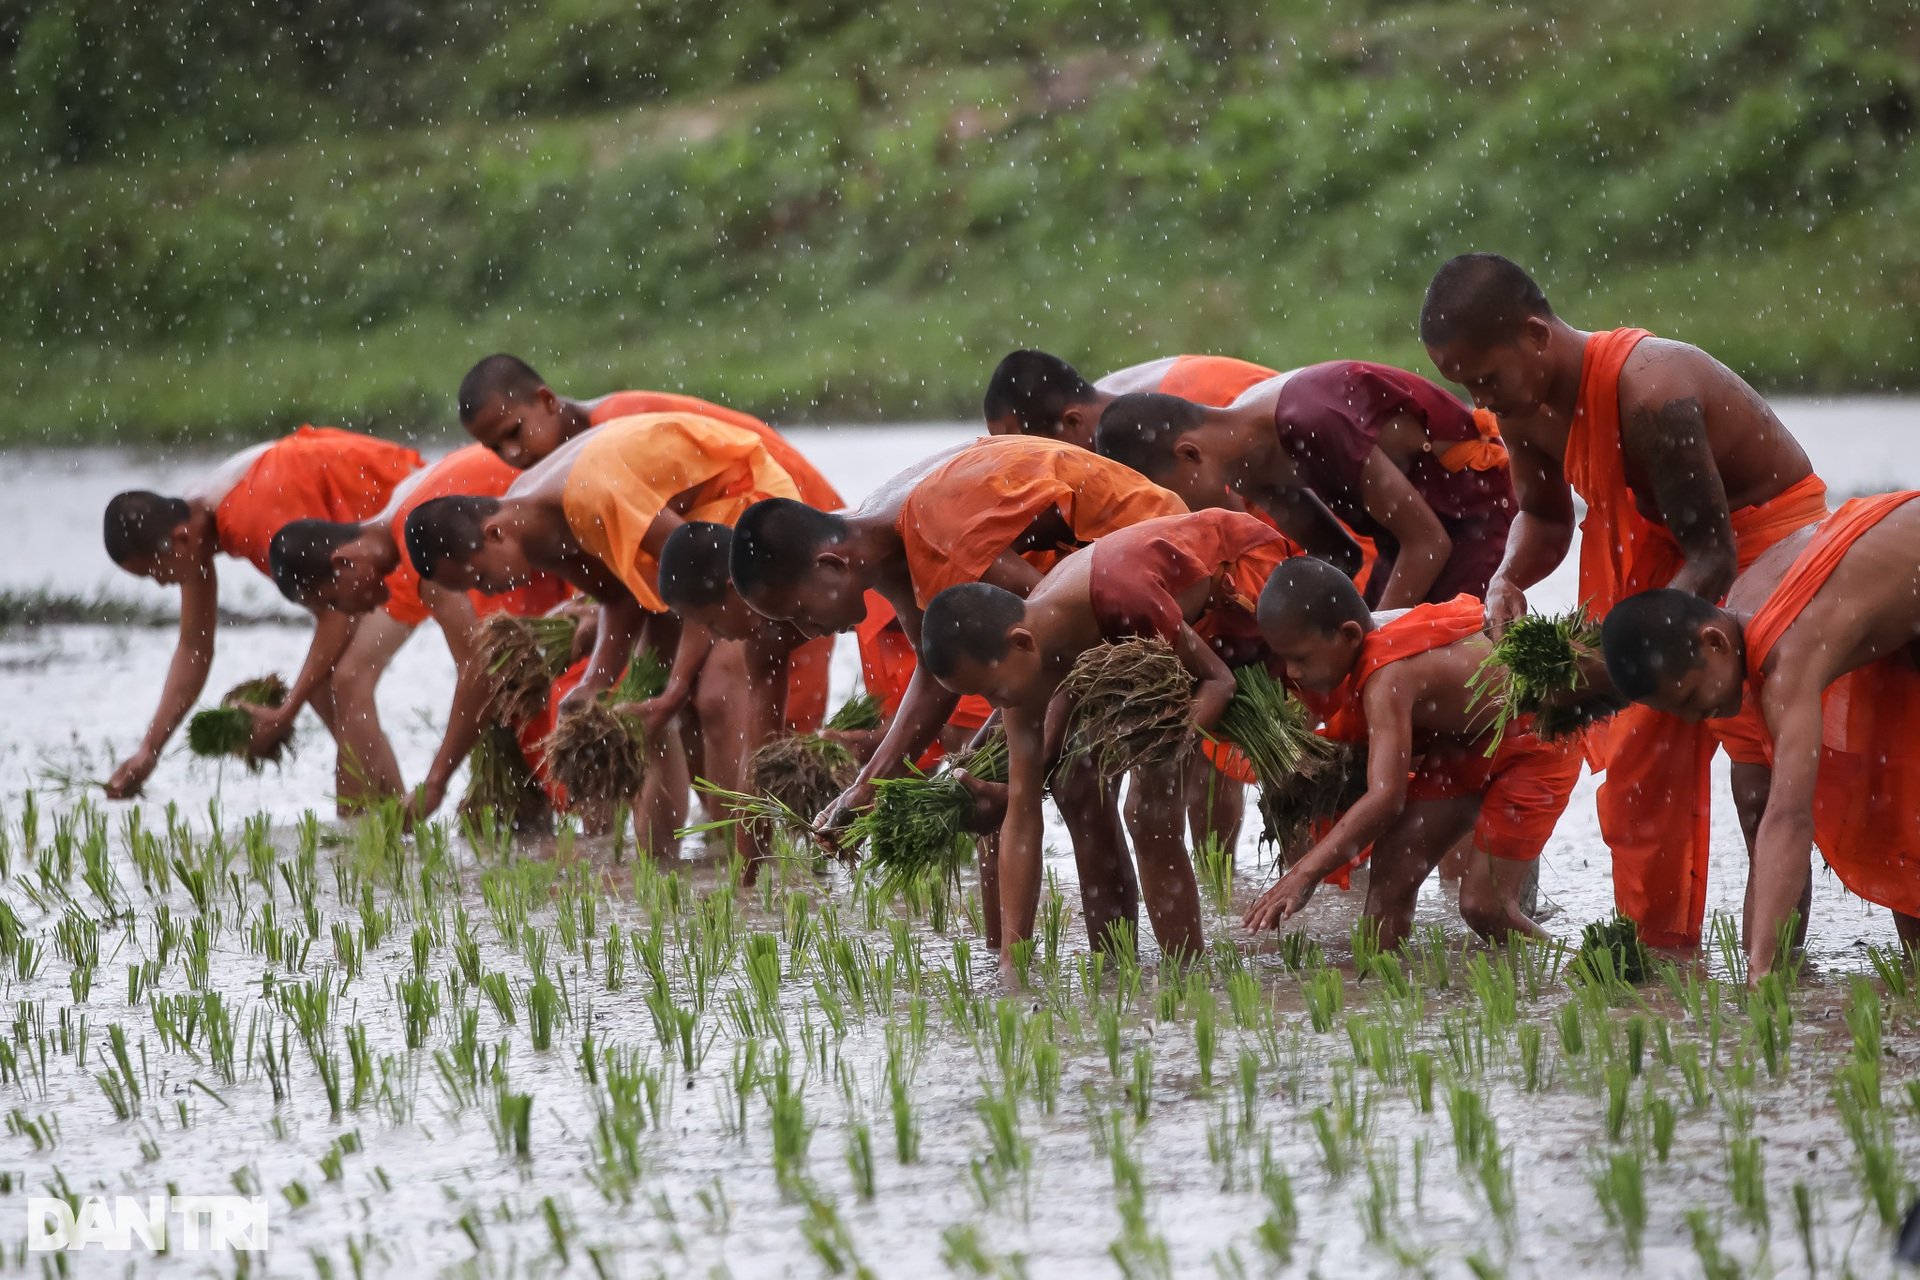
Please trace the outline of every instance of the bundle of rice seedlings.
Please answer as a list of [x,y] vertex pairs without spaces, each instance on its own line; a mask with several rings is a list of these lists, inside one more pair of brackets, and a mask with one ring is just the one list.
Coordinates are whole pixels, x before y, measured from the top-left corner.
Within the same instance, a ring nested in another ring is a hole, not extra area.
[[518,739],[512,730],[495,722],[486,726],[468,758],[468,785],[458,810],[462,818],[480,823],[483,814],[491,813],[497,822],[521,831],[543,824],[549,812],[544,792],[528,765]]
[[193,716],[187,725],[187,745],[192,754],[205,758],[235,758],[243,761],[250,771],[257,772],[267,763],[281,764],[291,753],[291,729],[259,755],[250,755],[248,748],[253,726],[252,719],[240,704],[277,708],[285,703],[290,688],[277,674],[269,674],[237,684],[223,696],[218,707],[200,711]]
[[825,723],[824,730],[847,732],[876,730],[882,725],[881,700],[869,694],[858,694],[849,698]]
[[1367,756],[1363,745],[1326,740],[1328,751],[1305,760],[1300,767],[1276,781],[1263,781],[1259,805],[1263,820],[1261,843],[1275,846],[1283,865],[1291,865],[1310,848],[1316,825],[1337,818],[1367,791]]
[[1580,606],[1562,615],[1526,615],[1510,623],[1468,684],[1475,707],[1489,698],[1495,706],[1489,755],[1497,750],[1508,726],[1520,716],[1545,716],[1534,724],[1536,731],[1547,737],[1574,731],[1621,708],[1606,698],[1586,700],[1574,706],[1548,707],[1586,686],[1580,664],[1598,654],[1599,628]]
[[1096,646],[1080,656],[1059,688],[1072,705],[1061,763],[1090,759],[1104,775],[1116,777],[1132,769],[1168,766],[1182,759],[1193,742],[1192,708],[1194,680],[1167,643],[1154,636]]
[[962,769],[983,780],[1001,782],[1007,777],[1007,745],[1004,733],[996,730],[981,747],[949,762],[949,766],[933,774],[916,774],[875,781],[875,804],[855,821],[851,843],[865,843],[867,859],[877,872],[877,888],[889,898],[904,885],[935,869],[955,878],[971,854],[975,835],[970,829],[975,806],[972,794],[953,772]]
[[[816,734],[800,734],[778,738],[761,747],[748,762],[752,792],[778,801],[786,810],[808,816],[808,822],[851,784],[859,766],[852,752],[841,744]],[[768,842],[771,832],[764,829],[756,831],[763,844]]]
[[656,696],[666,685],[667,668],[651,649],[633,659],[620,682],[600,697],[562,712],[544,743],[550,776],[566,789],[571,807],[587,813],[611,813],[632,800],[644,780],[645,755],[642,729],[637,719],[612,708]]
[[1315,732],[1316,717],[1264,665],[1256,663],[1236,669],[1236,690],[1218,724],[1216,736],[1236,747],[1245,754],[1262,784],[1275,787],[1297,772],[1311,769],[1339,755],[1340,745]]
[[1653,960],[1650,950],[1640,941],[1635,921],[1617,912],[1609,919],[1590,923],[1583,928],[1580,947],[1573,960],[1574,970],[1585,979],[1598,982],[1615,980],[1639,986],[1652,976]]
[[545,709],[553,680],[567,668],[577,623],[567,615],[527,618],[498,613],[489,617],[481,628],[476,654],[492,684],[488,712],[495,721],[514,726],[525,724]]

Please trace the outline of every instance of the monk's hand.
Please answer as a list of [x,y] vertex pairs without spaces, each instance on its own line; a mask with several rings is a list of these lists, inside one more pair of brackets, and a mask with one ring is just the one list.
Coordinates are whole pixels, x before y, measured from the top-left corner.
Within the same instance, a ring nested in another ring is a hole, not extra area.
[[613,708],[617,714],[639,720],[646,739],[657,741],[665,731],[668,725],[681,708],[681,700],[657,696],[639,702],[623,703]]
[[971,833],[985,835],[999,831],[1004,821],[1008,805],[1008,784],[984,780],[964,769],[955,769],[952,776],[966,788],[973,800],[973,807],[964,825]]
[[427,778],[414,792],[408,804],[407,819],[410,825],[424,822],[439,808],[445,799],[446,781]]
[[1289,873],[1259,897],[1243,917],[1243,925],[1250,930],[1257,931],[1274,928],[1299,912],[1311,898],[1318,886],[1318,880]]
[[248,703],[237,703],[239,707],[248,715],[252,723],[247,749],[249,756],[256,758],[264,757],[292,733],[292,717],[275,708],[270,708]]
[[837,849],[840,843],[835,835],[850,826],[859,812],[872,806],[876,794],[871,782],[858,782],[847,789],[815,817],[813,824],[816,835],[830,847]]
[[1490,582],[1485,601],[1485,620],[1487,632],[1496,639],[1510,622],[1526,614],[1528,610],[1528,603],[1523,591],[1506,579],[1497,576]]
[[105,794],[111,799],[128,799],[138,795],[147,779],[157,765],[157,754],[143,747],[119,765],[104,785]]
[[583,683],[568,692],[562,699],[556,709],[556,717],[588,706],[596,699],[602,690],[589,687]]
[[588,611],[575,614],[576,625],[569,651],[569,665],[591,654],[597,637],[599,613],[597,608]]
[[819,737],[845,747],[862,764],[870,757],[884,736],[884,729],[852,729],[848,730],[822,729]]

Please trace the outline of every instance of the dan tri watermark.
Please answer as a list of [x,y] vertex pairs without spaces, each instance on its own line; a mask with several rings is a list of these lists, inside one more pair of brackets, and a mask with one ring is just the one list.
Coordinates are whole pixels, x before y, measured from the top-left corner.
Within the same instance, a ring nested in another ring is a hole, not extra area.
[[28,1251],[34,1252],[98,1250],[104,1252],[130,1252],[140,1248],[150,1252],[265,1251],[269,1242],[269,1207],[266,1198],[234,1195],[153,1196],[80,1196],[76,1203],[60,1197],[33,1196],[26,1199]]

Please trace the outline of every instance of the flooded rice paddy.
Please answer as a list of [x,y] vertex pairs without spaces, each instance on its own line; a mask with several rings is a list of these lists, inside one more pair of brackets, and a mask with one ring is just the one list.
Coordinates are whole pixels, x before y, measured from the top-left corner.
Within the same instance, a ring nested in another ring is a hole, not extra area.
[[[1248,938],[1236,920],[1269,872],[1249,833],[1232,880],[1209,875],[1211,959],[1188,974],[1088,956],[1070,857],[1049,854],[1050,887],[1025,990],[1003,986],[977,934],[974,889],[882,903],[852,870],[797,859],[743,889],[714,849],[666,866],[606,840],[514,844],[439,826],[405,838],[389,823],[330,818],[331,747],[310,717],[293,764],[255,776],[168,757],[139,805],[105,805],[85,791],[144,728],[172,642],[165,629],[73,627],[0,633],[0,1069],[0,1239],[8,1269],[50,1274],[917,1275],[1886,1275],[1920,1143],[1920,976],[1893,955],[1890,923],[1817,874],[1809,962],[1796,989],[1749,995],[1716,944],[1638,986],[1570,977],[1571,941],[1612,903],[1586,779],[1543,862],[1559,945],[1504,954],[1469,940],[1443,887],[1428,886],[1414,947],[1384,958],[1351,938],[1358,896],[1323,889],[1287,937]],[[25,1196],[161,1194],[257,1194],[270,1204],[271,1248],[263,1254],[27,1253]],[[97,510],[114,489],[192,472],[191,460],[35,454],[0,481],[0,502],[36,516],[0,586],[137,591],[98,552]],[[1905,406],[1787,406],[1836,491],[1920,481],[1904,450]],[[434,747],[453,677],[441,641],[423,632],[403,650],[380,695],[402,764],[417,776]],[[794,431],[849,497],[964,429]],[[304,633],[271,625],[224,633],[210,689],[298,663]],[[1745,854],[1722,791],[1710,910],[1737,912]],[[266,585],[236,566],[225,577],[270,608]],[[1544,608],[1571,600],[1564,574],[1537,593]],[[851,644],[838,655],[837,690],[854,682]]]

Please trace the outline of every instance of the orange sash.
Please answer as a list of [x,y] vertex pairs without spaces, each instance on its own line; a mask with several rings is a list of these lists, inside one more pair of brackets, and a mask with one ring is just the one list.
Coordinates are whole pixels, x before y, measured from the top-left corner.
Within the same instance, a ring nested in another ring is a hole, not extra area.
[[1458,442],[1449,446],[1438,455],[1437,460],[1446,471],[1454,473],[1466,468],[1481,471],[1500,469],[1509,465],[1509,454],[1499,433],[1497,417],[1488,410],[1477,408],[1472,413],[1473,422],[1478,434],[1478,439]]
[[[1063,442],[1027,436],[983,437],[922,477],[903,501],[896,526],[903,540],[916,599],[922,607],[946,587],[980,581],[995,561],[1013,547],[1039,516],[1056,510],[1069,528],[1075,545],[1085,545],[1108,533],[1151,518],[1186,513],[1182,500],[1126,467],[1087,450]],[[1024,554],[1044,561],[1063,548],[1037,548]]]
[[1302,700],[1324,720],[1324,735],[1342,742],[1366,742],[1369,733],[1361,699],[1366,683],[1384,666],[1456,643],[1483,630],[1485,621],[1485,602],[1463,594],[1448,602],[1417,605],[1366,634],[1355,667],[1329,695],[1317,696],[1301,691]]
[[222,554],[246,560],[270,576],[269,546],[274,535],[284,526],[303,518],[345,523],[366,520],[382,511],[399,482],[424,464],[415,450],[359,433],[307,425],[263,450],[217,506],[214,516],[217,545]]
[[[1845,886],[1856,895],[1907,915],[1920,915],[1920,749],[1916,749],[1915,726],[1920,724],[1920,676],[1905,653],[1896,653],[1843,675],[1825,690],[1823,745],[1814,802],[1815,837],[1822,854]],[[1822,526],[1746,626],[1746,654],[1750,697],[1756,702],[1765,678],[1764,663],[1774,646],[1821,589],[1855,542],[1892,512],[1920,495],[1910,490],[1849,501]]]

